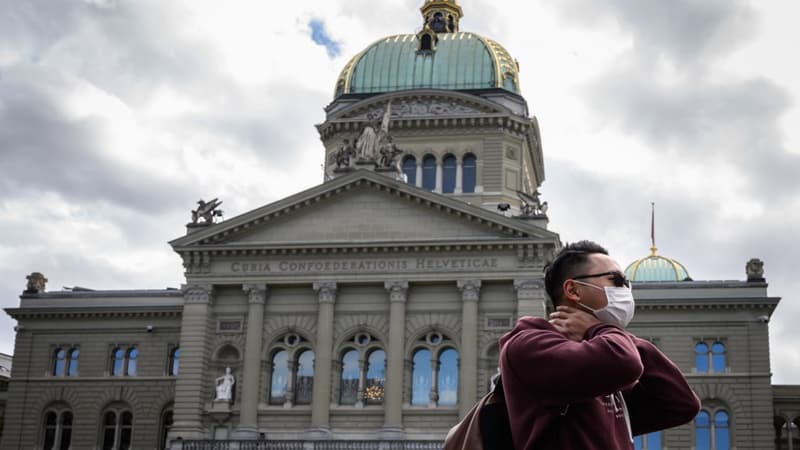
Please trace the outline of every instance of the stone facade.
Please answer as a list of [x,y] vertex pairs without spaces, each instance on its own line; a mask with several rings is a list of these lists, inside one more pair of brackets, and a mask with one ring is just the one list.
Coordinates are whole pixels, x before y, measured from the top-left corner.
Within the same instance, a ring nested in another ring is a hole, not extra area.
[[[488,62],[480,89],[459,89],[457,68],[475,70],[475,61],[453,61],[453,87],[433,89],[418,85],[390,92],[352,91],[349,76],[358,72],[358,56],[345,68],[323,123],[317,126],[325,156],[325,183],[217,224],[213,213],[188,225],[186,234],[170,243],[183,262],[185,279],[181,290],[145,291],[46,291],[44,274],[33,273],[17,307],[5,310],[18,322],[12,377],[7,395],[6,417],[0,450],[70,447],[74,449],[294,449],[438,450],[447,431],[488,390],[491,376],[497,372],[498,340],[523,315],[545,316],[551,309],[544,291],[543,268],[561,246],[559,235],[547,229],[546,202],[540,204],[537,190],[545,179],[540,131],[517,87],[517,64],[499,44],[472,34],[441,38],[440,47],[466,45],[464,39],[480,39]],[[702,400],[705,415],[720,422],[705,426],[700,421],[644,438],[639,448],[694,448],[699,433],[725,432],[735,450],[781,448],[781,426],[785,426],[787,447],[795,434],[800,401],[796,386],[773,387],[770,383],[768,320],[779,300],[768,296],[765,280],[755,277],[744,282],[698,281],[634,284],[638,310],[630,330],[654,343],[679,365]],[[376,143],[358,160],[351,146],[381,116],[385,142],[402,150],[397,160],[379,162]],[[229,369],[235,380],[231,399],[216,399],[216,380]],[[384,40],[385,48],[416,37],[411,35]],[[436,50],[433,46],[413,55],[423,60]],[[458,2],[432,2],[450,12]]]

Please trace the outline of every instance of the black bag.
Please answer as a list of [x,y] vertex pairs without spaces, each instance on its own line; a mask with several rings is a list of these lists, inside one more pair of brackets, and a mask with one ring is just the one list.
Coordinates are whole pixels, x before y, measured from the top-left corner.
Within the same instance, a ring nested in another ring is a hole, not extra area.
[[510,424],[501,379],[498,374],[495,381],[493,389],[474,405],[464,418],[449,431],[444,443],[444,450],[514,450]]

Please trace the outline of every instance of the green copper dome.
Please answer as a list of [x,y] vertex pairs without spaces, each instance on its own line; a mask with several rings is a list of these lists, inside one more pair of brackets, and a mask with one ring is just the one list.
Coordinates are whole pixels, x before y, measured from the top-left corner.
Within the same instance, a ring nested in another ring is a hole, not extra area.
[[334,98],[347,94],[369,94],[414,89],[432,89],[465,90],[499,88],[520,95],[517,63],[502,46],[491,40],[470,32],[434,33],[427,27],[416,35],[396,35],[380,39],[352,58],[342,71],[337,81]]
[[656,255],[656,249],[654,246],[651,250],[651,255],[633,262],[625,270],[625,274],[628,279],[635,282],[645,282],[649,281],[664,282],[686,281],[691,280],[687,270],[681,263],[676,260]]

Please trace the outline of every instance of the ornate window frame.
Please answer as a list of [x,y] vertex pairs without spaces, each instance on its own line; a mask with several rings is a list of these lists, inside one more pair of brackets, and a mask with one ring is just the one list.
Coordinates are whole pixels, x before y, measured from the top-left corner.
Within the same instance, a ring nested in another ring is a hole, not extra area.
[[[386,374],[387,352],[381,340],[375,337],[373,333],[361,330],[355,333],[339,346],[335,382],[334,386],[335,403],[343,407],[351,407],[362,408],[367,405],[382,405],[384,402]],[[344,356],[354,350],[358,356],[358,378],[355,399],[351,402],[343,402],[342,396],[343,392],[342,383],[343,385]],[[377,384],[371,384],[368,375],[370,370],[369,359],[378,351],[383,352],[383,376]]]

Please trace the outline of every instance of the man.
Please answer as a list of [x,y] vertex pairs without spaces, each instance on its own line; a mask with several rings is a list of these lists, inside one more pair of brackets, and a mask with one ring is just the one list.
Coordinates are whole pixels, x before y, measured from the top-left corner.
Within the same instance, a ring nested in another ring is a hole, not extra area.
[[699,411],[700,403],[677,366],[649,342],[624,331],[634,312],[634,303],[629,282],[605,249],[594,242],[582,241],[565,247],[545,270],[545,288],[556,309],[548,320],[532,317],[522,317],[513,330],[501,338],[500,367],[515,449],[633,450],[632,436],[677,426],[691,421]]

